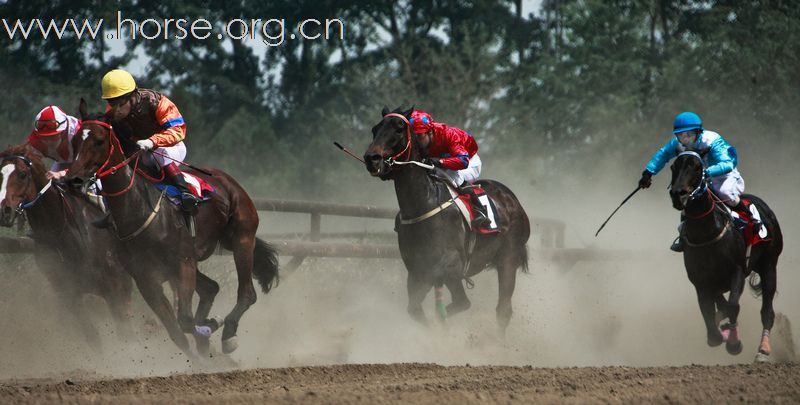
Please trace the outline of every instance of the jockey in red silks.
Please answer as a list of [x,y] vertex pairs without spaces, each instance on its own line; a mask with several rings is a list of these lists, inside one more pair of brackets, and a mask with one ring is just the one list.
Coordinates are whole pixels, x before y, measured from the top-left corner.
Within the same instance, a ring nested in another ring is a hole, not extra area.
[[55,161],[46,175],[47,178],[57,180],[65,176],[73,161],[73,152],[71,141],[80,128],[80,121],[75,117],[68,115],[60,108],[56,106],[50,105],[42,109],[37,115],[34,122],[34,128],[27,138],[27,142],[45,156]]
[[478,145],[473,137],[461,129],[433,121],[431,115],[421,110],[413,110],[410,122],[413,130],[417,135],[420,145],[426,150],[429,162],[436,167],[441,168],[443,173],[449,177],[456,186],[460,187],[460,191],[469,195],[477,215],[472,225],[477,229],[486,226],[490,222],[485,208],[476,195],[473,188],[469,186],[477,180],[481,171],[481,160],[477,153]]

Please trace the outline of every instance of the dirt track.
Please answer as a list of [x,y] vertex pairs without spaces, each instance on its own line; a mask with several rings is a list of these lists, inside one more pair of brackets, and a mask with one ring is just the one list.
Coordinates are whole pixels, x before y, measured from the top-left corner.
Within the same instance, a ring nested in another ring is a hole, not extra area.
[[0,383],[0,403],[43,403],[47,402],[184,403],[300,402],[307,403],[465,403],[552,402],[585,403],[589,402],[680,403],[741,402],[778,403],[797,403],[800,399],[800,364],[782,364],[637,368],[623,367],[574,368],[486,367],[447,367],[425,364],[392,364],[388,365],[350,365],[250,370],[211,374],[199,374],[131,379],[64,381],[42,380],[13,381]]

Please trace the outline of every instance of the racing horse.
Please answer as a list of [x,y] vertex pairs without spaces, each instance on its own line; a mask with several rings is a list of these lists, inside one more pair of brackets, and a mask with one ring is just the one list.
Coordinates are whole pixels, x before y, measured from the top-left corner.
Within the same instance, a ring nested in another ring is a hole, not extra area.
[[[731,354],[738,354],[743,350],[738,328],[739,303],[746,279],[750,275],[749,284],[755,293],[762,296],[761,319],[763,328],[761,340],[756,360],[767,361],[771,352],[769,333],[773,326],[775,315],[772,302],[776,291],[777,277],[777,262],[783,246],[783,239],[779,223],[774,213],[763,200],[753,195],[743,194],[742,198],[747,199],[756,207],[770,240],[756,244],[749,251],[743,234],[735,229],[729,209],[716,198],[708,187],[704,160],[697,152],[687,151],[679,154],[671,167],[672,175],[669,194],[674,208],[684,212],[685,220],[681,233],[684,243],[684,263],[689,280],[695,287],[700,308],[706,328],[708,345],[714,347],[725,342],[727,351]],[[719,324],[726,316],[729,322],[720,329]],[[729,291],[728,299],[724,294]]]
[[90,312],[83,301],[83,295],[90,294],[100,296],[105,300],[121,337],[130,334],[130,314],[132,283],[130,276],[122,269],[114,254],[113,241],[107,231],[90,226],[88,221],[102,215],[102,210],[85,196],[74,196],[63,191],[46,178],[46,169],[42,161],[44,156],[29,144],[11,146],[0,154],[0,171],[2,175],[2,187],[0,191],[0,225],[11,228],[19,216],[25,215],[30,225],[34,242],[34,258],[38,268],[43,272],[57,294],[60,303],[69,315],[74,316],[89,345],[96,349],[100,349],[100,339],[98,331],[89,318]]
[[[530,234],[529,220],[522,206],[512,191],[498,181],[482,180],[476,183],[483,187],[495,204],[500,224],[500,233],[473,234],[458,209],[452,207],[441,209],[451,198],[446,182],[431,167],[422,163],[427,154],[411,131],[410,120],[413,108],[403,112],[399,108],[391,112],[384,107],[381,121],[372,128],[373,140],[364,154],[366,169],[373,176],[386,180],[393,180],[400,210],[399,219],[404,219],[397,227],[399,249],[407,271],[408,311],[412,318],[426,324],[426,317],[421,305],[431,287],[435,287],[436,303],[440,320],[465,310],[471,305],[465,291],[463,281],[492,265],[497,269],[499,296],[496,313],[500,334],[504,334],[512,315],[511,300],[515,286],[517,269],[528,272],[528,256],[526,244]],[[441,303],[443,285],[451,292],[452,302],[445,307]]]
[[[81,100],[79,108],[82,120],[81,133],[72,140],[81,139],[80,145],[75,144],[77,154],[66,180],[74,191],[84,190],[97,179],[102,179],[103,193],[107,200],[115,234],[120,241],[120,258],[126,271],[132,276],[145,300],[166,328],[172,341],[190,358],[194,358],[185,333],[194,334],[198,352],[208,354],[209,337],[224,322],[208,317],[215,297],[219,290],[219,284],[197,270],[198,263],[212,255],[217,245],[233,252],[238,281],[236,305],[225,318],[222,336],[222,351],[229,354],[238,347],[237,331],[241,316],[257,300],[252,278],[257,278],[264,293],[268,293],[278,279],[278,264],[276,251],[268,244],[255,236],[259,221],[256,207],[246,191],[229,175],[217,169],[191,170],[191,174],[203,179],[215,188],[209,200],[199,205],[196,215],[197,230],[194,238],[181,208],[165,201],[165,193],[140,177],[147,176],[137,166],[142,153],[138,151],[126,157],[120,140],[104,114],[88,115],[85,101]],[[166,280],[177,286],[177,318],[160,285]],[[199,299],[195,315],[191,314],[193,294],[197,290]]]

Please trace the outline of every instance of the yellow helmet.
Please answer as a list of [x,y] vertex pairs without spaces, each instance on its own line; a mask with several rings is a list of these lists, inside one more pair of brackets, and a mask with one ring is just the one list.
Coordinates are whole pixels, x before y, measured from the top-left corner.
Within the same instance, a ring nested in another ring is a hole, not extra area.
[[136,84],[134,79],[130,73],[124,70],[118,69],[110,71],[103,76],[101,84],[102,90],[102,99],[110,99],[122,96],[136,90]]

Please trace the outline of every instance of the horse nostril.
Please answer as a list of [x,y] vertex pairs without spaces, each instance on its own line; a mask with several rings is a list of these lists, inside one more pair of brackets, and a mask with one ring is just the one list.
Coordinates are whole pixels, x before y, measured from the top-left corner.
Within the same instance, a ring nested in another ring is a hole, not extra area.
[[366,159],[373,163],[379,163],[381,159],[381,157],[379,154],[375,153],[371,154],[369,154]]

